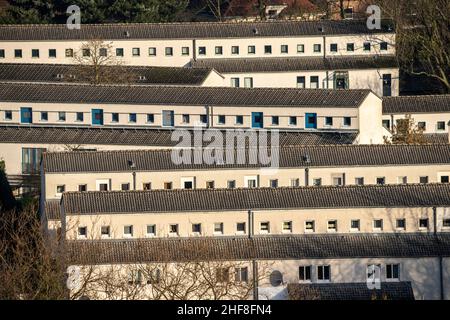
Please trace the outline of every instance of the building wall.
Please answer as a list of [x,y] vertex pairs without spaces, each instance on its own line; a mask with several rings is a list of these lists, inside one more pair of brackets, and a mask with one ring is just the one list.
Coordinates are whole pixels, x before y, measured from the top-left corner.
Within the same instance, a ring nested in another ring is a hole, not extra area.
[[[426,126],[424,133],[428,134],[441,133],[447,133],[449,128],[448,124],[450,120],[450,113],[440,112],[432,112],[428,113],[410,113],[411,117],[416,125],[420,122],[425,122]],[[397,119],[405,119],[406,114],[383,114],[382,120],[389,120],[391,126],[396,124]],[[444,122],[444,130],[438,130],[437,123],[439,122]]]
[[[169,171],[137,172],[136,177],[136,190],[143,190],[143,184],[151,183],[151,189],[164,189],[164,183],[171,182],[173,190],[184,188],[184,180],[193,181],[194,188],[205,189],[208,181],[214,181],[215,188],[228,188],[228,180],[234,180],[237,188],[247,188],[246,179],[251,178],[257,180],[258,187],[271,187],[270,181],[276,179],[279,187],[290,187],[293,179],[298,179],[300,187],[307,185],[305,179],[305,168],[280,168],[275,170],[249,169],[232,169],[178,170]],[[309,185],[313,185],[315,179],[320,178],[322,185],[334,185],[333,178],[338,177],[347,185],[356,185],[356,178],[364,177],[364,184],[377,184],[377,178],[385,178],[385,184],[394,184],[403,183],[400,177],[407,177],[407,183],[420,183],[420,177],[428,177],[428,183],[439,183],[441,176],[450,176],[450,164],[435,165],[427,164],[420,165],[371,166],[351,167],[315,167],[309,168]],[[98,191],[97,181],[108,180],[111,190],[117,191],[121,189],[122,184],[129,184],[131,190],[133,186],[133,177],[131,172],[117,172],[89,173],[85,172],[75,173],[45,173],[46,192],[45,196],[47,200],[60,198],[61,194],[57,194],[57,186],[64,184],[66,192],[78,191],[78,185],[87,185],[87,191]]]
[[[203,212],[141,213],[130,213],[65,215],[63,210],[62,220],[66,239],[118,239],[131,238],[140,239],[148,237],[162,237],[237,236],[247,234],[249,217],[247,210],[237,211]],[[298,234],[357,233],[429,232],[434,229],[433,208],[419,208],[349,208],[262,210],[254,210],[254,233],[263,235]],[[450,219],[450,208],[437,208],[437,232],[450,232],[450,227],[443,227],[443,219]],[[101,237],[101,226],[110,226],[110,235]],[[124,235],[124,226],[133,226],[133,236]],[[360,220],[360,225],[359,231],[351,228],[351,220]],[[419,228],[419,219],[428,219],[428,228]],[[155,225],[156,234],[147,235],[147,225]],[[78,235],[78,227],[87,227],[87,235],[82,237]],[[246,233],[237,232],[237,223],[245,223]],[[405,219],[405,229],[397,229],[397,219]],[[337,230],[329,230],[328,221],[337,221]],[[201,224],[201,233],[193,233],[192,224]],[[382,219],[382,230],[374,228],[375,219]],[[314,230],[310,231],[305,228],[307,221],[314,221]],[[223,232],[215,232],[215,223],[223,223]],[[178,225],[178,233],[169,233],[169,225]],[[261,229],[261,223],[269,222],[269,231],[267,232]],[[287,221],[291,222],[292,230],[284,230],[283,225]]]

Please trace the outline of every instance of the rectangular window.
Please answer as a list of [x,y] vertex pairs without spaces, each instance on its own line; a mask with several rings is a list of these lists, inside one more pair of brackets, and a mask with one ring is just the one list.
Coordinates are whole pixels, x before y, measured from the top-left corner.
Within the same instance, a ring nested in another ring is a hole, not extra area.
[[441,121],[437,122],[437,129],[438,131],[442,131],[446,129],[445,123],[444,121]]
[[374,219],[373,222],[373,230],[376,231],[382,231],[383,229],[383,220],[381,219]]
[[190,122],[190,115],[188,114],[183,114],[182,117],[182,123],[185,124],[189,124]]
[[299,281],[302,282],[311,282],[311,266],[300,266],[299,269]]
[[98,191],[108,191],[109,188],[107,183],[100,183],[98,186]]
[[190,52],[190,48],[188,47],[182,47],[182,55],[185,56],[189,56]]
[[76,121],[79,122],[83,122],[84,120],[84,116],[83,112],[76,112]]
[[230,180],[228,181],[227,182],[227,188],[232,189],[236,188],[236,181],[234,180]]
[[223,223],[214,223],[214,234],[223,234]]
[[168,56],[173,56],[173,48],[171,47],[166,47],[165,50],[165,55]]
[[450,228],[450,219],[448,218],[444,218],[443,221],[443,228]]
[[310,88],[315,89],[319,88],[319,77],[317,76],[311,76],[310,79]]
[[382,120],[382,126],[388,130],[390,130],[390,120]]
[[167,190],[171,190],[173,185],[172,182],[165,182],[164,185],[164,189]]
[[133,237],[133,226],[131,225],[126,225],[125,227],[124,225],[123,233],[124,237]]
[[352,122],[351,117],[344,117],[343,120],[343,125],[347,127],[351,126]]
[[327,230],[330,232],[336,232],[337,230],[337,220],[329,220],[327,224]]
[[288,54],[288,45],[281,45],[281,53],[284,54]]
[[355,185],[359,185],[360,186],[364,185],[364,177],[356,177],[355,180]]
[[137,57],[140,56],[140,48],[132,48],[132,55],[133,57]]
[[102,238],[106,238],[110,237],[110,227],[108,226],[101,226],[101,236]]
[[283,223],[283,233],[292,233],[292,221],[286,221],[284,222]]
[[247,88],[253,88],[253,78],[251,77],[245,77],[244,80],[244,87]]
[[238,78],[231,78],[231,87],[240,87],[240,79]]
[[238,55],[239,53],[239,46],[233,46],[232,45],[231,50],[232,55]]
[[116,56],[119,57],[123,57],[124,55],[124,49],[122,48],[116,48]]
[[333,177],[332,180],[333,182],[333,186],[342,186],[343,184],[343,178],[341,177]]
[[324,266],[318,266],[317,269],[317,277],[318,281],[330,281],[330,266],[328,265]]
[[387,264],[386,267],[386,279],[389,280],[399,280],[400,278],[400,265],[398,264]]
[[297,53],[303,53],[305,52],[304,48],[304,44],[298,44],[297,47]]
[[4,120],[9,121],[11,121],[13,117],[12,111],[10,110],[6,110],[8,111],[4,111]]
[[87,227],[83,226],[82,227],[78,227],[78,238],[87,238]]
[[297,79],[297,88],[306,88],[306,81],[304,76],[298,76]]
[[156,56],[157,54],[157,49],[154,47],[150,47],[149,50],[149,56]]
[[215,185],[214,181],[207,181],[206,184],[206,189],[214,189]]
[[40,54],[39,53],[39,49],[32,49],[32,58],[39,58]]
[[169,227],[169,236],[178,236],[179,229],[179,225],[177,224],[170,224]]
[[85,57],[90,57],[91,55],[91,53],[90,49],[82,49],[82,56]]
[[293,116],[290,116],[289,119],[289,125],[292,126],[296,126],[297,124],[297,117]]
[[66,112],[58,112],[58,121],[61,121],[62,122],[66,121]]
[[314,178],[313,181],[313,186],[321,186],[322,184],[322,179],[320,178]]
[[152,237],[156,236],[156,225],[154,224],[150,224],[152,225],[147,225],[146,229],[146,233],[147,237]]
[[119,122],[119,113],[112,113],[112,122],[115,123]]
[[417,125],[418,129],[424,131],[426,130],[426,122],[418,122]]
[[429,219],[427,218],[421,218],[423,219],[419,219],[419,230],[428,230],[429,223]]
[[449,176],[441,176],[441,183],[449,183]]
[[218,283],[228,283],[230,279],[229,270],[229,268],[217,268],[216,271],[216,279]]
[[306,221],[305,224],[305,232],[314,232],[315,230],[315,221]]
[[224,125],[226,123],[226,119],[225,115],[218,115],[218,124]]
[[277,188],[278,186],[278,179],[271,179],[269,183],[269,187],[273,188]]
[[81,192],[86,192],[87,190],[87,185],[85,184],[80,184],[82,185],[78,185],[78,191]]
[[208,123],[208,119],[207,115],[203,115],[205,114],[201,115],[200,116],[200,121],[202,124],[206,124]]
[[223,47],[221,46],[216,46],[215,49],[215,54],[218,55],[222,55],[223,53]]
[[241,267],[239,268],[235,268],[235,281],[238,282],[242,282],[247,283],[248,281],[248,268],[246,267]]
[[330,51],[333,52],[337,52],[338,50],[338,45],[334,43],[332,44],[330,44]]
[[100,48],[99,51],[99,56],[103,57],[107,57],[108,56],[108,52],[107,48]]
[[405,230],[406,228],[406,220],[404,219],[396,219],[396,229],[399,230]]
[[4,49],[0,49],[0,58],[3,58],[1,59],[5,58],[5,50]]
[[137,117],[136,113],[130,113],[129,116],[129,122],[132,123],[136,123],[137,119]]
[[261,222],[260,225],[260,233],[263,234],[269,234],[270,232],[270,223],[268,222]]
[[267,54],[272,54],[272,46],[270,45],[265,45],[264,48],[264,53]]
[[320,53],[321,51],[321,44],[315,44],[314,43],[313,48],[314,53]]
[[246,232],[246,223],[244,222],[240,222],[236,224],[236,232],[239,234],[245,234]]
[[384,185],[385,183],[385,177],[377,177],[376,180],[376,184],[379,185]]
[[427,184],[428,182],[428,176],[421,176],[419,179],[420,184]]
[[279,125],[279,116],[272,116],[271,119],[272,117],[271,121],[272,119],[272,125],[277,126]]
[[299,187],[300,185],[300,181],[297,177],[296,179],[291,179],[291,187]]
[[333,117],[325,117],[325,126],[332,126],[333,124]]
[[351,224],[350,229],[352,231],[360,231],[360,220],[351,220]]
[[202,46],[198,48],[198,52],[199,56],[206,55],[206,47]]
[[201,224],[199,223],[194,223],[196,224],[192,224],[192,234],[195,235],[201,235],[202,228],[201,230]]
[[56,58],[56,49],[49,49],[49,58]]
[[249,47],[248,45],[248,54],[255,54],[256,52],[256,47],[254,45],[250,45]]
[[15,49],[14,52],[14,57],[17,58],[22,58],[22,50],[20,49]]
[[173,127],[174,125],[174,111],[172,110],[163,110],[162,113],[162,126],[167,127]]
[[56,194],[57,192],[57,194],[61,194],[65,192],[65,185],[58,185],[57,188]]
[[371,43],[369,42],[365,42],[363,45],[363,50],[366,51],[371,51]]
[[151,183],[149,182],[145,183],[143,183],[143,190],[148,191],[146,190],[151,190]]
[[154,114],[147,114],[147,123],[154,123]]
[[381,51],[385,51],[388,50],[388,43],[386,42],[382,42],[380,45],[380,49]]
[[354,43],[348,43],[347,46],[347,51],[349,52],[353,52],[354,50]]
[[121,191],[129,191],[130,189],[130,183],[122,183],[121,186]]
[[401,176],[397,177],[397,180],[398,184],[407,184],[407,176]]
[[243,116],[241,115],[237,115],[235,118],[235,124],[240,125],[244,124],[243,123]]

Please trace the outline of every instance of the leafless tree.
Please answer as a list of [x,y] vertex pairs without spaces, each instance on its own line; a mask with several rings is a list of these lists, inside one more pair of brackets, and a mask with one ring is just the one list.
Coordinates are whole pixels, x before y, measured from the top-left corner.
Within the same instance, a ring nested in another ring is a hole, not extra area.
[[396,124],[393,125],[392,135],[391,139],[385,138],[385,144],[427,144],[428,142],[426,138],[423,133],[424,129],[419,127],[415,122],[411,115],[407,114],[404,119],[398,119]]

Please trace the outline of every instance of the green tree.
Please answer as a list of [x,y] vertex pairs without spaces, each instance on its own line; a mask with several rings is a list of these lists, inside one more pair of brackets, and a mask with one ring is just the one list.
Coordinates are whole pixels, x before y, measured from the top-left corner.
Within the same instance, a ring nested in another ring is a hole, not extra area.
[[55,16],[54,5],[54,0],[9,0],[10,5],[2,16],[0,16],[0,23],[7,24],[33,24],[48,23],[52,22]]

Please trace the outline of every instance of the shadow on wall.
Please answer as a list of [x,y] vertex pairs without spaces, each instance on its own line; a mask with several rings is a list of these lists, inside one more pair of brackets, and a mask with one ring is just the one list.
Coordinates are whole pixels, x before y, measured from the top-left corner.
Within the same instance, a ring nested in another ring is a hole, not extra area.
[[4,162],[0,160],[0,211],[7,211],[11,210],[15,208],[17,204],[12,192],[12,190],[9,184],[4,168]]

